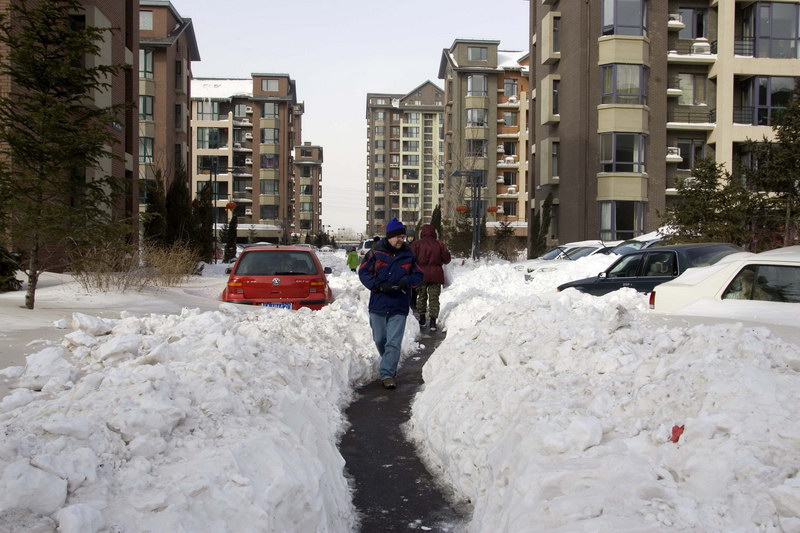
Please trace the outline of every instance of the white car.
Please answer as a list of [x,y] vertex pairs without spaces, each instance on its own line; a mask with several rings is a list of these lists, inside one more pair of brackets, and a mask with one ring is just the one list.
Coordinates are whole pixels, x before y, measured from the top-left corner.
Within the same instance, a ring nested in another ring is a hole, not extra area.
[[657,286],[650,294],[650,308],[659,313],[680,313],[719,316],[739,320],[750,320],[767,319],[781,322],[785,319],[796,325],[800,323],[800,253],[800,246],[792,246],[754,254],[745,252],[733,254],[724,258],[714,265],[690,269],[675,279]]
[[579,249],[591,251],[595,250],[604,246],[602,241],[596,240],[590,240],[586,241],[578,241],[556,246],[537,258],[516,263],[515,270],[528,272],[532,271],[531,269],[548,262],[554,260],[568,259],[570,254],[578,253]]

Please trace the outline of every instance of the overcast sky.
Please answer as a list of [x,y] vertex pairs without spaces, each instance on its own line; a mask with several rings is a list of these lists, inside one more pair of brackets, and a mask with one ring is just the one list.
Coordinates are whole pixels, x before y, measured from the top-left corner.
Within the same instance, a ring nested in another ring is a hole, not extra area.
[[253,73],[287,73],[296,81],[299,101],[304,101],[303,140],[324,147],[322,223],[336,233],[341,227],[363,232],[366,222],[366,93],[371,92],[407,93],[428,79],[443,88],[443,82],[437,78],[442,51],[458,38],[500,40],[502,50],[527,50],[528,18],[528,0],[404,0],[393,2],[382,0],[295,0],[291,2],[270,0],[236,0],[226,3],[215,0],[171,0],[181,16],[193,19],[201,60],[192,64],[194,77],[248,77]]

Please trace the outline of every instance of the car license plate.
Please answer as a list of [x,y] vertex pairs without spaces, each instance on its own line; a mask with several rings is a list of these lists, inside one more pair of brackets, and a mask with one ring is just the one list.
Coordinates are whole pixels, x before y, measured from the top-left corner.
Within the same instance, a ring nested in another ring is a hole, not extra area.
[[292,309],[292,304],[287,302],[288,303],[262,303],[261,305],[265,307],[277,308],[286,309]]

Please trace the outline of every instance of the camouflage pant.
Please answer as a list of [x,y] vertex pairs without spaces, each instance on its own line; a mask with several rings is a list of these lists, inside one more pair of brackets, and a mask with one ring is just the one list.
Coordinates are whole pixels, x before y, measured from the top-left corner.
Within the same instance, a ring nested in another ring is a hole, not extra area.
[[426,306],[428,317],[437,318],[440,310],[439,298],[442,288],[442,283],[422,283],[417,289],[417,296],[416,309],[419,315],[426,314]]

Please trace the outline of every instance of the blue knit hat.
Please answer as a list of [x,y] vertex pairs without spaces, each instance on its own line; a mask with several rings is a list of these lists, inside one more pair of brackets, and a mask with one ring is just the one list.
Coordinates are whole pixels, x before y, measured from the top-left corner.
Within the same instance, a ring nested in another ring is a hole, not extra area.
[[406,229],[404,225],[394,217],[386,224],[386,238],[388,239],[400,235],[406,235]]

